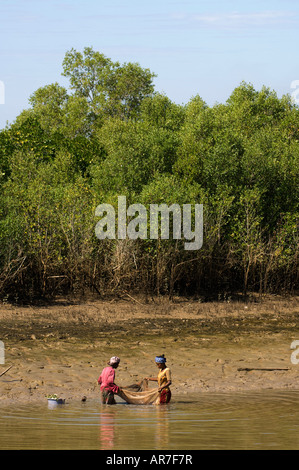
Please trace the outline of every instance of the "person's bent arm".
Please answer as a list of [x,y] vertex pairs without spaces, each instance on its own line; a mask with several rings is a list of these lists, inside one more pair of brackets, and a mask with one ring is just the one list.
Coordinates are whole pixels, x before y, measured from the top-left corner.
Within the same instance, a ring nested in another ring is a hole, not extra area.
[[171,384],[172,383],[170,379],[166,384],[160,387],[159,387],[158,391],[160,392],[165,388],[169,387]]

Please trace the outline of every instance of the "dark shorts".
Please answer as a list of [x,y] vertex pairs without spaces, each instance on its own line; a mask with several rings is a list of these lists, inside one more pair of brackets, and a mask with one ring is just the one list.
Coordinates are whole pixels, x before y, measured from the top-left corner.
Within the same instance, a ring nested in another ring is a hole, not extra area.
[[105,404],[116,404],[115,398],[114,397],[114,393],[112,391],[105,389],[103,389],[101,393],[102,395],[102,403]]

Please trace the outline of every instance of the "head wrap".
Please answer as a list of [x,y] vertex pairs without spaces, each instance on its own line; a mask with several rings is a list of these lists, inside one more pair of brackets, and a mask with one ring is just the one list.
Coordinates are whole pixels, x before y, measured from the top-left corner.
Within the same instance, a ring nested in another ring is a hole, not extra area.
[[112,366],[112,365],[119,364],[120,360],[118,357],[115,356],[111,357],[111,358],[108,364]]
[[155,362],[158,363],[166,363],[166,358],[163,356],[158,356],[155,358]]

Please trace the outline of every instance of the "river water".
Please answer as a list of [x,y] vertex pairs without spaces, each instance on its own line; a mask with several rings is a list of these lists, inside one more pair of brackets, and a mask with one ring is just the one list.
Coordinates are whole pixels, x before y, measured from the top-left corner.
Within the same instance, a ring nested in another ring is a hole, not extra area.
[[5,406],[0,406],[0,450],[28,449],[41,450],[158,450],[230,450],[252,450],[299,450],[299,391],[263,391],[263,392],[211,394],[207,393],[190,395],[174,396],[170,404],[161,406],[142,406],[128,405],[122,402],[113,406],[101,405],[98,400],[59,405],[52,408],[45,399],[45,404]]

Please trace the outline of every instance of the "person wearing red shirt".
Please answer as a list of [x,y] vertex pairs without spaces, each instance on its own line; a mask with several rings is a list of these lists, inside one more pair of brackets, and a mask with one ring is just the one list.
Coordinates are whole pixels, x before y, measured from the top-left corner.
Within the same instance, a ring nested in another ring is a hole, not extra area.
[[105,367],[102,372],[98,379],[98,383],[100,386],[102,398],[102,404],[116,404],[115,400],[114,395],[119,393],[122,389],[114,383],[115,379],[115,371],[119,365],[120,361],[119,357],[113,356],[108,363],[108,367]]

